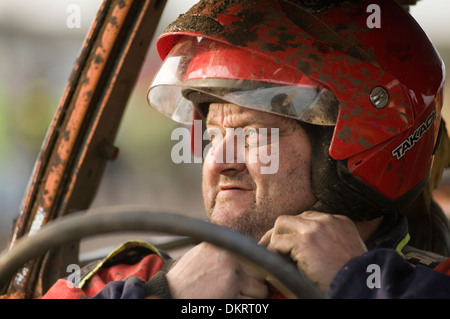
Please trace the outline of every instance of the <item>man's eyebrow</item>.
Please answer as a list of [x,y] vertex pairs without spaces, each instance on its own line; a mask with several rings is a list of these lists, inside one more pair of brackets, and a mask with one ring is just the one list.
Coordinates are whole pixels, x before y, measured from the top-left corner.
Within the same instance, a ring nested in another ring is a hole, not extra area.
[[[253,116],[245,116],[244,118],[240,117],[236,120],[234,121],[239,125],[235,125],[235,127],[242,127],[253,126],[265,128],[272,127],[274,122],[268,119],[266,120],[261,120],[261,118],[256,118]],[[219,125],[214,117],[213,118],[207,117],[206,120],[206,125],[209,126]]]
[[216,118],[207,117],[206,120],[206,125],[218,125],[214,122],[216,122],[215,119]]

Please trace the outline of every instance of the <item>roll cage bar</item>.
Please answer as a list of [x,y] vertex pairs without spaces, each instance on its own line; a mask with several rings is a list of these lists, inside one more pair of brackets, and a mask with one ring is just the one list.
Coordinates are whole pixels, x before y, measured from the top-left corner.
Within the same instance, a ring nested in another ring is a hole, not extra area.
[[[91,204],[108,161],[117,158],[118,150],[113,144],[127,102],[136,81],[163,10],[167,0],[104,0],[101,5],[88,33],[39,153],[15,223],[9,245],[10,250],[21,237],[35,233],[50,221],[74,212],[87,209]],[[0,288],[4,298],[38,298],[59,278],[66,276],[65,265],[77,263],[79,243],[74,242],[47,253],[43,256],[30,261],[14,275],[8,285]]]

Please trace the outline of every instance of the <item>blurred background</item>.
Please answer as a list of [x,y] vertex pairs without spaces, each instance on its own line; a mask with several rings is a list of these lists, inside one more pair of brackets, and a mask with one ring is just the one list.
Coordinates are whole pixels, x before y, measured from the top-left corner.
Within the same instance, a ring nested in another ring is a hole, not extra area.
[[[13,220],[17,216],[22,198],[44,137],[62,94],[87,32],[100,4],[101,0],[15,0],[0,2],[0,250],[7,246]],[[170,140],[170,135],[176,124],[150,108],[146,101],[147,87],[160,62],[152,44],[148,56],[130,100],[116,140],[116,146],[120,148],[120,158],[108,164],[93,207],[120,204],[143,204],[158,210],[172,211],[198,217],[204,216],[200,187],[201,168],[199,164],[174,165],[170,157],[171,148],[176,142]],[[450,0],[421,0],[409,10],[430,37],[446,63],[450,66]],[[198,0],[168,0],[157,34],[161,33],[168,24],[180,14],[188,10]],[[450,206],[447,202],[450,195],[443,187],[436,191],[436,196],[446,212],[450,212]],[[68,25],[67,21],[75,5],[80,13],[80,25]],[[450,89],[448,80],[444,114],[446,121],[450,124]],[[442,185],[449,183],[446,173]]]

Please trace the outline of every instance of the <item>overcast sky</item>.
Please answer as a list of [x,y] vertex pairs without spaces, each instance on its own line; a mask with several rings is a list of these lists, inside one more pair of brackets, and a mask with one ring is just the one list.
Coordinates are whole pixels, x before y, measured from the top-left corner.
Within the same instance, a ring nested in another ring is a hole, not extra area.
[[[18,28],[33,32],[53,34],[57,35],[62,33],[66,35],[81,33],[85,34],[101,2],[100,0],[10,0],[10,1],[0,1],[0,28],[9,27]],[[449,34],[450,28],[450,0],[420,0],[417,5],[411,7],[411,13],[418,21],[434,42],[440,42],[444,41],[450,44],[450,38]],[[168,0],[163,17],[163,24],[172,20],[193,5],[198,0]],[[66,21],[69,14],[67,9],[70,4],[75,4],[79,6],[81,13],[81,29],[68,29],[66,26]]]

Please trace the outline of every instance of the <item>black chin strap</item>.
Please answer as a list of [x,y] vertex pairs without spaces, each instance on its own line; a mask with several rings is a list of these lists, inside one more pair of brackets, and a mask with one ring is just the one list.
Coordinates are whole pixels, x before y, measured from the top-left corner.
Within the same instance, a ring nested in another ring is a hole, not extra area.
[[399,212],[419,194],[425,184],[427,179],[418,184],[415,188],[400,198],[395,200],[391,200],[370,188],[352,176],[348,171],[347,166],[345,161],[336,161],[329,156],[329,149],[331,140],[333,135],[334,127],[330,126],[321,126],[298,122],[304,129],[308,136],[311,144],[311,182],[314,193],[319,201],[310,209],[333,214],[340,214],[345,215],[354,220],[370,220],[385,215]]

